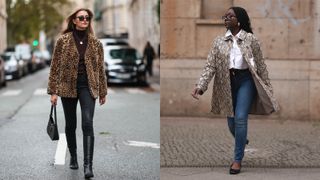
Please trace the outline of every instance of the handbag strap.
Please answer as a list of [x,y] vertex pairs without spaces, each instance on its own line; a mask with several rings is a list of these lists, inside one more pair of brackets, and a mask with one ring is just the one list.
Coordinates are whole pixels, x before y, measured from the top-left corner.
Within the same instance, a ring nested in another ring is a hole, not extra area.
[[55,122],[53,123],[57,124],[57,120],[56,111],[56,106],[52,105],[51,108],[50,116],[52,117],[53,111],[54,113],[54,120]]

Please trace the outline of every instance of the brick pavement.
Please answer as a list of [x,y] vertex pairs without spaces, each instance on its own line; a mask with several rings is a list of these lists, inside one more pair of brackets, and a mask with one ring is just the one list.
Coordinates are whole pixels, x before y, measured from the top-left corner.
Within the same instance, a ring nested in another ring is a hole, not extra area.
[[[190,117],[186,118],[180,117],[161,117],[161,167],[228,167],[232,161],[234,141],[228,129],[226,119],[215,119]],[[242,163],[242,167],[280,167],[285,168],[290,167],[294,168],[313,167],[320,167],[320,122],[287,121],[277,120],[249,119],[248,136],[250,143],[246,148],[245,158]]]

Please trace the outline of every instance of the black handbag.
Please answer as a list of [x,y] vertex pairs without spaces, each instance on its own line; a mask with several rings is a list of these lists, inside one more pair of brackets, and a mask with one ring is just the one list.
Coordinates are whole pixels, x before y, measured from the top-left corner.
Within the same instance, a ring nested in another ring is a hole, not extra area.
[[[52,105],[51,108],[51,110],[48,123],[47,128],[47,134],[48,134],[52,141],[59,140],[59,136],[57,124],[56,108],[57,107]],[[53,110],[54,112],[54,119],[53,116]]]

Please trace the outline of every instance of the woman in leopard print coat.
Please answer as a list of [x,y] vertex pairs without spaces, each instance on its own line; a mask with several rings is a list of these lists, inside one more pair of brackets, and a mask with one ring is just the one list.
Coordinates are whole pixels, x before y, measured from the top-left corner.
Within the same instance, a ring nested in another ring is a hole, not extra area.
[[93,177],[92,166],[94,143],[93,120],[96,99],[99,98],[100,105],[104,104],[106,100],[107,90],[106,75],[104,67],[104,63],[103,48],[98,39],[94,37],[91,25],[91,20],[93,16],[92,12],[87,9],[79,9],[67,18],[68,27],[58,39],[55,46],[51,65],[47,92],[51,95],[51,101],[52,105],[56,105],[58,96],[60,95],[65,116],[66,125],[65,130],[67,142],[70,154],[70,169],[78,169],[77,155],[76,130],[77,124],[76,112],[78,100],[80,102],[81,110],[83,138],[84,166],[84,170],[85,178]]
[[252,31],[249,17],[245,9],[238,7],[231,7],[223,18],[227,31],[225,35],[217,37],[213,42],[202,75],[191,95],[198,100],[198,96],[203,94],[207,89],[208,85],[214,76],[213,91],[211,105],[211,110],[214,114],[218,114],[227,116],[229,130],[235,138],[234,160],[229,170],[230,174],[236,174],[240,173],[241,166],[241,162],[244,156],[245,145],[249,143],[247,139],[247,132],[248,114],[252,114],[267,115],[280,109],[273,95],[273,90],[269,80],[267,68],[261,50],[260,45],[257,39],[254,35]]

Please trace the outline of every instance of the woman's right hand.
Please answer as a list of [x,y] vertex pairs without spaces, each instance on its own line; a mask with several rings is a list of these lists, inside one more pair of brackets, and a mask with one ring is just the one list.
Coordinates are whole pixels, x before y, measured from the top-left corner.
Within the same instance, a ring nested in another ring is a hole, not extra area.
[[203,91],[201,89],[197,88],[195,88],[191,94],[193,98],[194,98],[198,100],[199,100],[199,95],[202,95],[203,93]]
[[50,100],[52,105],[56,106],[57,104],[58,96],[56,94],[52,94]]

